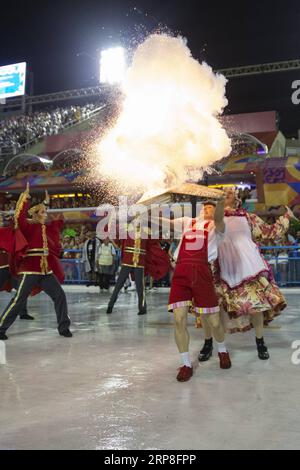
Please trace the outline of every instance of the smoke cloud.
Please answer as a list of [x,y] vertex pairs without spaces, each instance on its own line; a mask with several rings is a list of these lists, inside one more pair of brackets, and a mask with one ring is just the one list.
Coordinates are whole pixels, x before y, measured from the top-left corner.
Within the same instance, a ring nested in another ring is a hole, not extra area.
[[174,37],[164,34],[155,34],[150,36],[136,48],[131,66],[128,70],[123,87],[124,101],[120,114],[115,123],[98,145],[101,163],[101,172],[113,179],[119,179],[133,186],[142,184],[146,191],[186,182],[188,170],[206,167],[230,153],[231,149],[230,139],[218,119],[228,103],[225,94],[226,78],[222,75],[214,73],[209,65],[204,62],[201,64],[193,58],[185,40],[180,37]]

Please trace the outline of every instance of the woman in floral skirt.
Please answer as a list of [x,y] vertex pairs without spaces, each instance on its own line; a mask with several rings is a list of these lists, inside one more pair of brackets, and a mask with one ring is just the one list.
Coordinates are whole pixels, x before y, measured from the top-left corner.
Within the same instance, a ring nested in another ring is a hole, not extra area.
[[294,215],[288,207],[286,214],[280,217],[276,223],[272,225],[267,224],[255,214],[249,213],[245,210],[240,208],[240,202],[234,188],[226,191],[225,210],[225,222],[226,228],[224,240],[219,244],[218,268],[216,272],[216,286],[220,301],[227,318],[227,329],[230,333],[249,331],[252,327],[255,329],[258,357],[263,360],[268,359],[269,355],[263,336],[263,326],[271,321],[286,307],[286,302],[275,281],[270,267],[261,254],[257,243],[267,244],[280,242],[288,230],[290,218]]

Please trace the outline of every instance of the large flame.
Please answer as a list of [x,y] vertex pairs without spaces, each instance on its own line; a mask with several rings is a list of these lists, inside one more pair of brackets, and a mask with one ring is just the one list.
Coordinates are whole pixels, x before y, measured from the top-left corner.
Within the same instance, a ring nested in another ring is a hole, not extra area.
[[186,180],[186,171],[187,167],[202,168],[229,154],[231,150],[230,140],[218,119],[227,103],[225,95],[226,78],[222,75],[213,73],[212,68],[205,63],[201,64],[193,58],[184,38],[155,34],[148,37],[137,49],[134,55],[132,65],[128,71],[124,84],[124,101],[122,110],[115,124],[101,141],[98,146],[101,159],[101,171],[108,176],[124,181],[128,184],[135,186],[143,185],[145,189],[162,188],[167,185],[180,183]]

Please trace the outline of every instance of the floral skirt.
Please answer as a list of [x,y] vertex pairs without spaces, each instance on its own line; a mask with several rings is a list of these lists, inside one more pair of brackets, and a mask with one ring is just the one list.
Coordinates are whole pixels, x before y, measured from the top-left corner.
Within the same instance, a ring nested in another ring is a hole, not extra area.
[[[275,282],[261,275],[255,279],[247,282],[242,285],[232,289],[225,283],[221,281],[215,284],[221,310],[221,318],[225,329],[228,333],[243,332],[250,330],[253,326],[251,320],[252,315],[262,312],[264,315],[264,321],[265,325],[272,321],[276,316],[280,315],[281,311],[287,306],[286,301]],[[201,327],[201,319],[196,316],[196,328]]]

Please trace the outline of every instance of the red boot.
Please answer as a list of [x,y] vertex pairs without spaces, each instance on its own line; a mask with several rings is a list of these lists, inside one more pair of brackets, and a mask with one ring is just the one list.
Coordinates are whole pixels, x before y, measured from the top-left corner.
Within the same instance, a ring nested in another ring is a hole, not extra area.
[[223,369],[227,369],[231,368],[231,364],[230,357],[228,351],[226,352],[218,353],[219,358],[220,362],[220,368]]
[[193,369],[194,368],[183,365],[185,366],[180,367],[177,377],[177,379],[179,382],[183,382],[187,381],[192,377],[193,373]]

